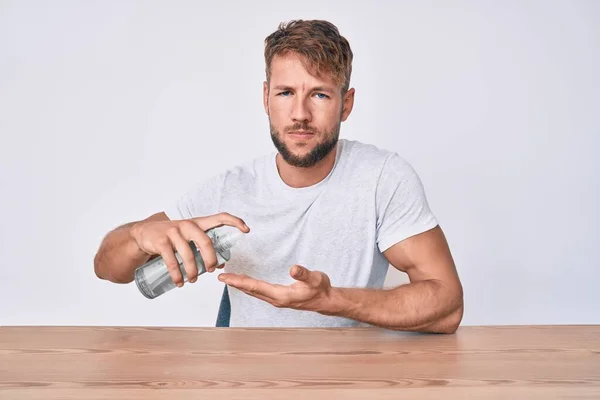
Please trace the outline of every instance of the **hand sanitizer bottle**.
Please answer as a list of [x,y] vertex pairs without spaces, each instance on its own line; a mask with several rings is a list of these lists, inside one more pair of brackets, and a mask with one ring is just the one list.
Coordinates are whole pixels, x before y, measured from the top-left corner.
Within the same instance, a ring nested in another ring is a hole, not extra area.
[[[144,296],[150,299],[153,299],[176,287],[175,283],[172,280],[167,267],[162,256],[160,256],[135,269],[134,277],[137,287]],[[222,226],[206,231],[213,244],[217,258],[217,265],[221,265],[231,258],[230,250],[244,233],[236,228],[228,226]],[[193,253],[198,271],[198,276],[206,272],[205,265],[200,253],[193,242],[189,241]],[[184,268],[182,259],[178,252],[175,252],[184,281],[188,283],[188,278]]]

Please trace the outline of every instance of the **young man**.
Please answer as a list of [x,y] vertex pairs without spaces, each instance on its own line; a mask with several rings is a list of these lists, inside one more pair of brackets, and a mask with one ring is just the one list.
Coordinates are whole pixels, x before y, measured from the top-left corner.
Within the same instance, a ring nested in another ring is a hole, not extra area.
[[[264,108],[269,119],[271,136],[278,151],[223,172],[194,186],[176,204],[144,220],[130,223],[113,230],[105,237],[95,258],[95,271],[98,277],[120,283],[132,282],[135,268],[157,255],[162,255],[169,267],[172,280],[180,286],[184,283],[173,251],[181,253],[188,277],[198,274],[188,242],[192,239],[197,245],[210,273],[218,269],[214,248],[204,231],[219,225],[232,225],[247,233],[232,251],[233,256],[218,279],[228,285],[231,304],[230,326],[271,326],[292,327],[373,325],[390,329],[444,333],[454,333],[462,320],[463,310],[462,287],[446,239],[429,206],[419,176],[398,154],[355,141],[339,139],[340,124],[351,114],[355,92],[349,85],[353,55],[347,40],[327,21],[298,21],[282,25],[265,40],[266,81],[264,85]],[[391,289],[382,289],[389,264],[408,274],[411,283]]]

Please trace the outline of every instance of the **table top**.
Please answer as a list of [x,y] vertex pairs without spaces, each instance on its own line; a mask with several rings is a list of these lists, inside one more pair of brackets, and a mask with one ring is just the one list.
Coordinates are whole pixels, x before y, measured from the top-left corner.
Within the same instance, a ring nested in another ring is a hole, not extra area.
[[398,332],[374,328],[332,329],[185,328],[117,327],[0,327],[0,399],[199,399],[335,399],[457,399],[474,398],[497,399],[600,398],[600,325],[589,326],[510,326],[462,327],[453,335]]

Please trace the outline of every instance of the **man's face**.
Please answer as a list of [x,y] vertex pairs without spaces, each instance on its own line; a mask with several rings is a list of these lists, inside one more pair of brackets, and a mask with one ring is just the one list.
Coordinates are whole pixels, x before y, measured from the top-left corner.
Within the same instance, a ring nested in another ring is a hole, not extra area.
[[304,67],[299,56],[292,54],[274,57],[271,64],[271,73],[269,86],[264,82],[264,107],[268,115],[272,140],[280,154],[288,164],[299,167],[311,167],[320,161],[332,151],[338,140],[341,122],[346,120],[352,108],[354,96],[354,89],[350,89],[342,99],[340,86],[329,76],[317,77],[310,74]]

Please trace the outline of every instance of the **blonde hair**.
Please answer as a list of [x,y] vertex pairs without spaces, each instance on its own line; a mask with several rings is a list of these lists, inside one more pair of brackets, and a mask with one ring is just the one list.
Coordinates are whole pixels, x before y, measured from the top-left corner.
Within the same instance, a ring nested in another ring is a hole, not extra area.
[[271,74],[271,62],[275,56],[283,56],[289,53],[294,53],[300,55],[307,70],[317,76],[330,75],[338,85],[342,86],[342,95],[349,89],[352,67],[353,54],[348,41],[340,34],[336,26],[325,20],[294,20],[287,23],[281,23],[276,31],[266,37],[264,54],[266,66],[266,78],[269,83]]

